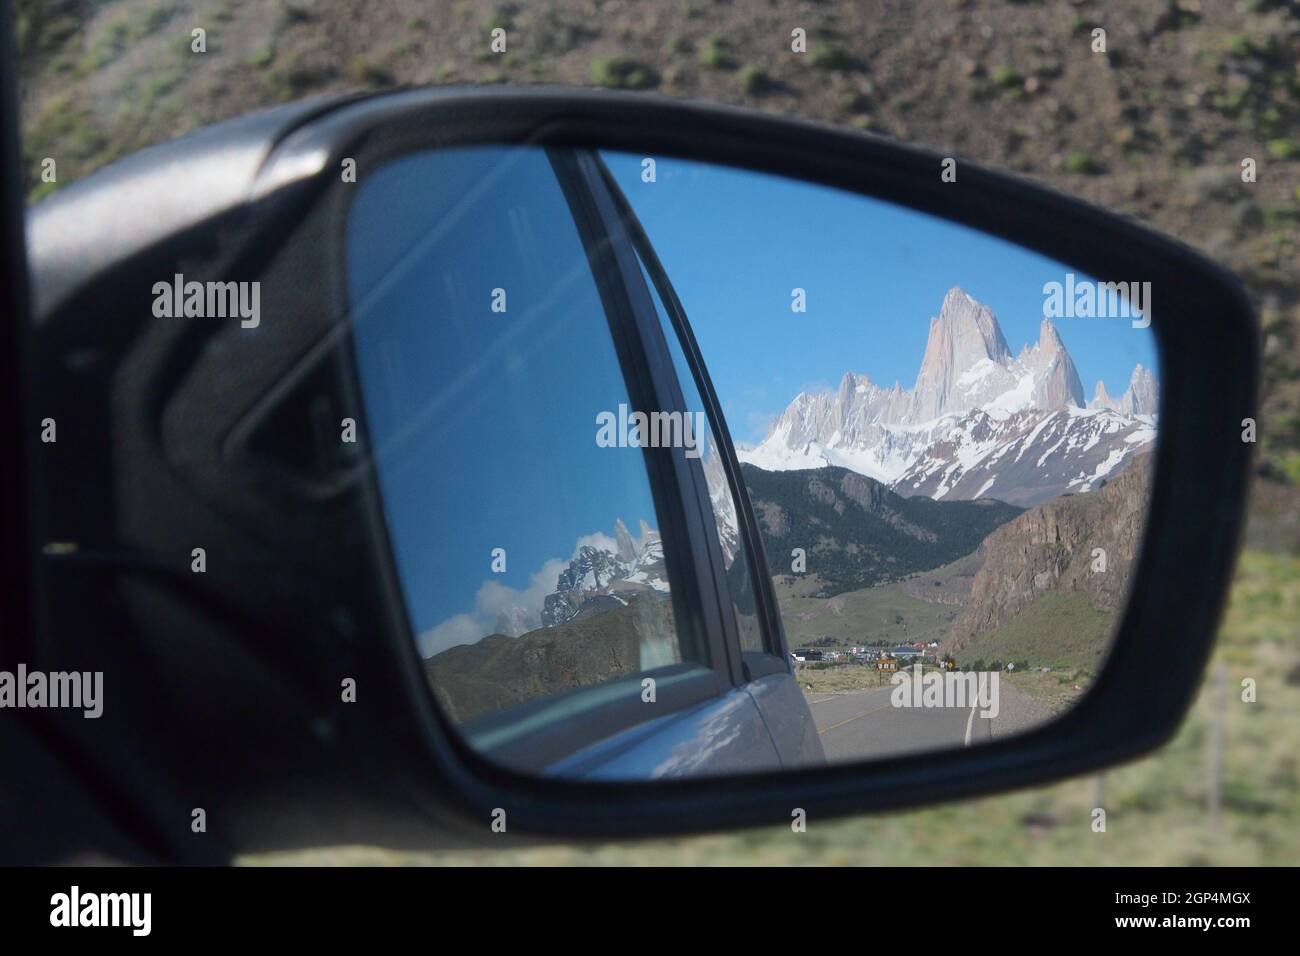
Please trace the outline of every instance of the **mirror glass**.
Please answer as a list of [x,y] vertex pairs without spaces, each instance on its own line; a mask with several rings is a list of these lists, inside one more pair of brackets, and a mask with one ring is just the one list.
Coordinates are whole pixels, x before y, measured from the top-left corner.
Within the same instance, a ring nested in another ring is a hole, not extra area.
[[[772,770],[978,745],[1044,724],[1080,700],[1100,670],[1125,601],[1149,499],[1159,391],[1149,283],[1105,282],[990,235],[878,199],[760,173],[664,157],[492,145],[413,154],[392,160],[358,184],[345,232],[356,366],[396,571],[421,663],[441,712],[488,758],[525,772],[586,779],[637,779]],[[711,415],[701,362],[718,402]]]

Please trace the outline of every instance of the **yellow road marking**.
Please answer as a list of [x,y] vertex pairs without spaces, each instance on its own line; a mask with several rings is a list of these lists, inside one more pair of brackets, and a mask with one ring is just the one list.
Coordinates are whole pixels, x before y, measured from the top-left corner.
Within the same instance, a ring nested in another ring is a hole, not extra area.
[[819,735],[821,735],[845,725],[870,714],[877,712],[891,706],[890,704],[885,704],[878,707],[864,712],[855,716],[839,722],[819,731]]

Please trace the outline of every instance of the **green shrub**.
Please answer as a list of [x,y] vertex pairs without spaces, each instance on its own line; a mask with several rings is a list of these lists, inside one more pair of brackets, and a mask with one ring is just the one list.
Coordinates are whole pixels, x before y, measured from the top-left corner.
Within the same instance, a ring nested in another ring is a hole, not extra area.
[[770,91],[773,85],[769,76],[761,69],[753,65],[747,65],[740,70],[739,77],[743,89],[748,95],[758,96]]
[[1103,171],[1102,166],[1086,153],[1078,152],[1071,152],[1065,160],[1065,168],[1070,173],[1086,175],[1096,175]]
[[727,52],[725,43],[717,37],[710,37],[705,43],[701,56],[701,61],[704,66],[710,69],[723,70],[734,70],[737,64],[733,57]]
[[1300,158],[1300,141],[1283,139],[1279,138],[1268,141],[1267,148],[1269,153],[1274,159],[1287,160]]
[[347,76],[354,82],[368,86],[378,87],[391,86],[395,81],[393,76],[390,72],[376,64],[363,55],[357,55],[350,59],[347,70]]
[[993,83],[1001,88],[1010,89],[1022,88],[1024,83],[1024,76],[1011,67],[1003,65],[996,68],[991,77]]
[[857,66],[857,61],[849,54],[841,48],[834,46],[826,46],[815,49],[809,56],[811,65],[815,68],[830,71],[841,71],[853,69]]
[[632,90],[648,89],[658,85],[660,78],[654,69],[626,56],[612,56],[598,59],[592,62],[590,70],[591,78],[596,84],[607,87]]

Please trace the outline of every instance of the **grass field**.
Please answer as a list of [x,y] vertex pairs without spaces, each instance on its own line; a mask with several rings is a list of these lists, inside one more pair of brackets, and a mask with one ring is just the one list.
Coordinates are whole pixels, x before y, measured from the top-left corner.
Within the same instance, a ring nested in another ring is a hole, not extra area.
[[1112,615],[1094,608],[1085,592],[1065,594],[1054,592],[1047,594],[1020,612],[1000,628],[978,635],[956,653],[955,658],[961,666],[970,666],[979,662],[1027,662],[1031,668],[1049,667],[1054,670],[1079,671],[1089,675],[1096,673],[1107,649]]
[[[1101,806],[1108,812],[1106,833],[1092,832],[1091,813],[1098,790],[1098,777],[1087,777],[1003,796],[890,815],[821,821],[811,818],[806,833],[794,834],[787,825],[737,833],[651,842],[452,852],[402,853],[376,848],[348,847],[246,858],[244,864],[607,865],[1209,865],[1294,865],[1300,858],[1300,755],[1296,751],[1294,722],[1300,710],[1300,646],[1295,629],[1300,618],[1300,557],[1248,551],[1242,558],[1212,667],[1223,669],[1227,706],[1221,711],[1212,681],[1201,693],[1174,740],[1150,756],[1104,774],[1100,780]],[[1216,831],[1206,817],[1208,730],[1220,710],[1226,741],[1222,784],[1223,816]],[[1239,688],[1246,677],[1257,681],[1257,702],[1242,702]]]
[[807,645],[824,636],[830,636],[840,647],[882,640],[891,643],[940,640],[959,608],[955,606],[926,602],[906,593],[902,584],[893,584],[847,592],[831,598],[807,597],[819,587],[814,575],[806,578],[783,577],[776,580],[777,597],[790,648]]
[[1083,696],[1087,688],[1087,678],[1072,672],[1051,671],[1043,674],[1037,670],[1003,672],[1002,679],[1012,684],[1018,689],[1046,704],[1052,714],[1058,714],[1072,706]]
[[834,693],[866,689],[889,685],[891,675],[857,663],[823,668],[801,667],[797,672],[796,677],[801,687],[816,693]]

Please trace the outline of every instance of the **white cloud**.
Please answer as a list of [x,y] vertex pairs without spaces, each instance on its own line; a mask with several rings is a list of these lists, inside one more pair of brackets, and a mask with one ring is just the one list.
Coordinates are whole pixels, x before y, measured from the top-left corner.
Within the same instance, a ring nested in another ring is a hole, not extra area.
[[473,643],[482,638],[485,634],[477,617],[473,615],[461,614],[449,618],[433,628],[425,631],[417,636],[417,642],[419,653],[426,658],[454,646]]
[[602,532],[595,532],[579,538],[576,542],[572,557],[577,557],[580,549],[585,546],[590,546],[600,550],[605,550],[617,554],[617,544],[613,538]]
[[[475,643],[495,630],[498,616],[502,611],[517,607],[522,608],[534,626],[538,625],[545,597],[554,591],[559,574],[568,566],[568,562],[561,559],[550,559],[531,576],[529,586],[525,589],[512,588],[494,579],[485,579],[476,593],[473,613],[455,615],[417,636],[417,641],[421,655],[428,657],[454,646]],[[590,543],[613,550],[613,540],[598,533],[579,538],[579,544]],[[606,544],[597,543],[602,539]]]

